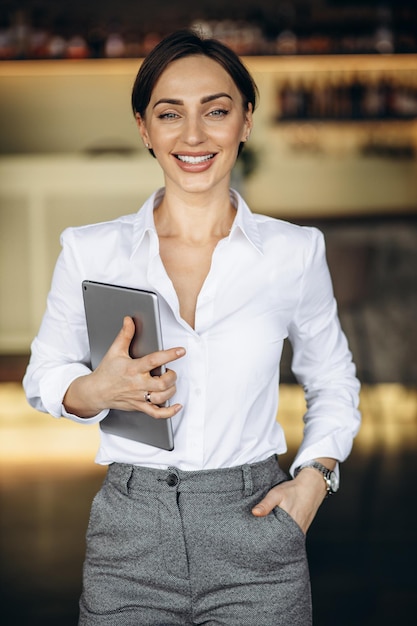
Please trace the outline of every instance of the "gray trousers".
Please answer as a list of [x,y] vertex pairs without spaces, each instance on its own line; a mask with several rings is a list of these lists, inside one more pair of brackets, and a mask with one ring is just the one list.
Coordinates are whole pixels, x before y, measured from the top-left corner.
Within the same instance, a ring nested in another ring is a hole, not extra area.
[[275,456],[263,462],[226,469],[188,472],[173,468],[158,470],[115,463],[110,466],[102,487],[94,500],[88,529],[83,591],[80,601],[80,626],[172,626],[176,625],[239,626],[311,626],[310,586],[304,535],[292,518],[279,507],[265,518],[255,518],[250,511],[272,486],[287,479]]

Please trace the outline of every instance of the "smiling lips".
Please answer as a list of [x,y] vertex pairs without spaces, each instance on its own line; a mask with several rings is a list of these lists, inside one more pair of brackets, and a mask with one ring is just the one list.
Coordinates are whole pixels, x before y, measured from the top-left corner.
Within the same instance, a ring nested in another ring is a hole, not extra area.
[[216,156],[215,153],[210,153],[208,154],[199,155],[181,154],[176,154],[174,155],[178,162],[182,170],[198,172],[203,171],[211,166],[212,159]]
[[209,154],[200,156],[182,155],[178,155],[180,154],[176,155],[175,155],[177,159],[185,163],[194,164],[198,164],[211,159],[214,157],[214,154]]

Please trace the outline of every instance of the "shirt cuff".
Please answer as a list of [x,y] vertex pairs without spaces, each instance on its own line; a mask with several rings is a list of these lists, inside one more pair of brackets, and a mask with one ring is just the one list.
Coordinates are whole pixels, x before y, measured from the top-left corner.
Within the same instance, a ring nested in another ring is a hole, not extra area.
[[302,444],[289,470],[290,475],[294,477],[295,469],[305,462],[322,458],[333,458],[338,462],[334,471],[339,475],[339,463],[344,461],[349,455],[352,449],[353,439],[351,431],[347,430],[338,430],[338,431],[313,444],[309,445]]
[[56,418],[65,417],[79,423],[88,424],[96,423],[102,420],[108,414],[109,410],[107,409],[90,418],[83,418],[67,412],[63,405],[63,399],[67,390],[72,382],[76,379],[91,373],[91,370],[86,366],[80,363],[74,363],[58,367],[45,373],[40,383],[40,394],[43,406],[48,413]]

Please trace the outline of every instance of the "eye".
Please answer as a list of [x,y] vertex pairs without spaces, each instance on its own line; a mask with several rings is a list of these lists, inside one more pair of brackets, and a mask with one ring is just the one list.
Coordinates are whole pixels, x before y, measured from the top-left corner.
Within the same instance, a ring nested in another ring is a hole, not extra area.
[[216,109],[214,110],[209,112],[209,115],[210,117],[219,118],[225,117],[229,112],[228,110],[224,109]]
[[172,112],[166,112],[168,113],[163,113],[158,115],[158,119],[160,119],[164,120],[164,119],[168,120],[177,119],[178,117],[178,115],[176,113]]

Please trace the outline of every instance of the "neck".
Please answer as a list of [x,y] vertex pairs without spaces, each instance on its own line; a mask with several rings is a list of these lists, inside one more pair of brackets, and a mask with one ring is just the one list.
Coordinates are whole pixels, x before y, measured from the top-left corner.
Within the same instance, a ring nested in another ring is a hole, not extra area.
[[215,194],[194,194],[178,195],[172,192],[166,193],[161,203],[154,211],[155,224],[159,237],[176,237],[185,241],[202,242],[215,238],[220,239],[227,236],[233,223],[236,211],[230,200],[228,188],[227,193]]

